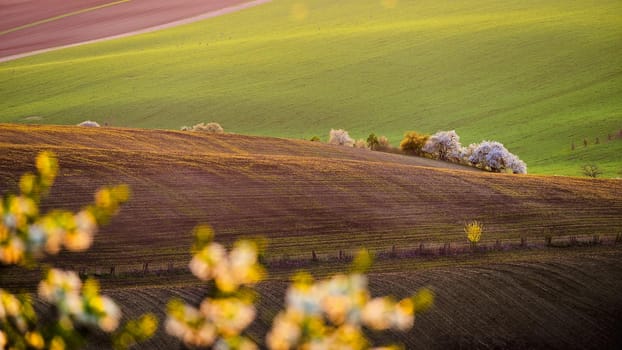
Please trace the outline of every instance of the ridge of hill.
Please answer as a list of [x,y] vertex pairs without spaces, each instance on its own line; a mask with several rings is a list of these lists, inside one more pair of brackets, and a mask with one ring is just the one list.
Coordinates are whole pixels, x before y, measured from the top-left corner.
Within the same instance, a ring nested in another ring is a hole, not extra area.
[[357,149],[301,140],[252,136],[236,134],[208,134],[200,132],[122,128],[94,128],[56,125],[52,126],[41,126],[13,124],[0,124],[1,144],[11,147],[45,147],[52,148],[95,149],[125,152],[139,152],[165,154],[198,155],[205,154],[275,156],[315,157],[392,163],[471,171],[480,171],[472,167],[418,157],[409,157],[397,154],[374,152],[364,149]]
[[[346,128],[354,138],[364,138],[372,132],[387,136],[395,145],[409,129],[428,133],[455,128],[465,144],[490,139],[500,141],[527,163],[532,173],[580,175],[582,164],[597,163],[608,177],[616,177],[621,170],[622,139],[608,140],[619,133],[621,126],[622,54],[620,15],[622,10],[619,0],[598,0],[594,2],[481,0],[465,2],[428,0],[385,2],[375,0],[313,1],[282,0],[213,19],[148,34],[54,52],[0,64],[0,108],[0,122],[76,124],[87,118],[117,126],[179,129],[183,124],[217,121],[228,131],[246,134],[298,138],[326,135],[330,128]],[[585,138],[590,146],[581,147]]]

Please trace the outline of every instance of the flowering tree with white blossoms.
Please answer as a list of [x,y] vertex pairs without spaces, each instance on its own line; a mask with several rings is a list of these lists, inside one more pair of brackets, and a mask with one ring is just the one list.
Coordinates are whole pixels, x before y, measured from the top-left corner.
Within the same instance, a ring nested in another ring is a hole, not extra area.
[[334,130],[336,129],[332,129],[329,133],[329,144],[332,144],[344,146],[353,147],[355,143],[355,140],[350,137],[347,131],[340,129]]
[[199,226],[194,230],[195,244],[193,249],[195,253],[189,265],[191,272],[200,280],[213,283],[213,290],[201,303],[198,309],[177,299],[171,300],[168,305],[168,317],[166,323],[166,331],[184,342],[187,346],[198,347],[213,347],[217,349],[256,349],[257,345],[241,334],[254,319],[257,311],[254,306],[254,291],[250,288],[260,281],[265,273],[258,261],[258,246],[253,242],[244,240],[236,242],[229,254],[222,245],[213,241],[214,235],[213,230],[208,226]]
[[[315,283],[310,275],[303,273],[297,274],[287,292],[286,309],[277,315],[266,338],[266,346],[271,350],[300,349],[369,349],[372,345],[363,332],[363,326],[376,330],[398,329],[407,330],[413,326],[415,310],[422,311],[432,303],[433,295],[426,289],[412,297],[397,301],[389,297],[372,298],[367,288],[367,279],[363,273],[372,261],[366,252],[356,257],[352,274],[338,274],[327,280]],[[190,263],[190,268],[194,275],[213,286],[210,292],[198,308],[173,299],[168,306],[167,332],[183,341],[185,345],[192,347],[211,347],[215,349],[257,349],[257,345],[242,334],[254,319],[256,312],[253,302],[254,293],[251,288],[263,278],[265,272],[258,262],[257,245],[249,241],[238,241],[228,254],[223,246],[213,241],[213,231],[208,227],[202,226],[195,229],[195,253]]]
[[423,147],[422,151],[431,155],[435,158],[443,161],[454,160],[459,160],[461,147],[459,135],[453,130],[449,131],[440,131],[429,137],[429,138]]
[[[55,179],[58,171],[58,162],[51,152],[42,152],[36,159],[37,173],[25,173],[19,181],[20,194],[3,196],[0,203],[0,264],[37,267],[37,259],[45,254],[57,254],[63,247],[70,251],[83,251],[89,248],[99,226],[107,222],[119,209],[120,205],[129,198],[129,189],[125,186],[103,188],[95,194],[95,202],[74,213],[64,210],[54,210],[41,215],[39,206],[41,198],[47,194]],[[88,279],[83,283],[75,272],[51,268],[38,286],[38,297],[51,304],[55,319],[49,322],[39,319],[32,305],[32,297],[27,294],[15,295],[6,290],[0,288],[0,349],[68,349],[80,347],[85,338],[78,327],[99,329],[109,333],[118,329],[121,313],[119,307],[109,298],[99,294],[99,286],[96,280]],[[141,319],[129,322],[112,340],[116,348],[126,348],[151,336],[157,328],[157,321],[153,315],[145,315]]]
[[464,153],[469,153],[468,160],[472,165],[487,168],[494,172],[500,172],[506,169],[510,169],[515,174],[527,174],[527,165],[515,155],[509,152],[501,143],[494,141],[483,141],[482,143],[475,145],[469,145],[469,151]]
[[[315,282],[309,274],[297,274],[287,293],[285,309],[278,314],[265,340],[269,349],[369,349],[373,345],[364,333],[364,327],[374,330],[407,330],[413,326],[415,311],[421,312],[432,303],[433,295],[427,289],[400,301],[387,297],[372,298],[367,288],[367,279],[364,273],[371,264],[371,258],[365,250],[355,258],[351,274],[338,274],[326,280]],[[152,336],[157,328],[157,319],[150,313],[119,327],[121,311],[111,298],[100,295],[98,282],[94,279],[81,280],[75,272],[51,268],[38,286],[38,297],[51,305],[52,319],[39,320],[29,294],[15,294],[0,288],[0,349],[49,349],[58,350],[80,348],[87,339],[84,330],[98,330],[113,334],[111,345],[118,349],[125,349]],[[265,270],[259,263],[259,246],[251,241],[237,241],[229,252],[215,240],[213,230],[205,225],[195,228],[194,254],[189,266],[192,273],[210,286],[210,291],[198,308],[176,299],[169,301],[167,309],[166,331],[190,347],[209,347],[220,350],[229,349],[253,350],[259,347],[243,333],[255,318],[257,312],[253,302],[256,294],[253,287],[265,277]],[[45,196],[54,181],[58,168],[56,157],[45,152],[36,157],[37,174],[26,173],[20,180],[20,194],[3,196],[0,205],[0,263],[7,265],[37,266],[36,259],[45,254],[57,254],[63,247],[71,251],[82,251],[89,248],[98,227],[109,220],[130,195],[126,186],[104,188],[96,193],[95,202],[76,213],[58,210],[41,215],[39,211],[40,198]]]
[[[306,349],[369,349],[373,346],[364,333],[363,327],[379,331],[391,329],[405,331],[411,328],[414,323],[415,311],[422,312],[432,304],[433,294],[425,288],[412,296],[398,301],[388,296],[372,298],[368,290],[367,279],[363,272],[371,265],[371,256],[363,249],[356,257],[351,274],[337,274],[328,279],[315,282],[309,274],[303,272],[296,275],[286,294],[285,309],[278,314],[266,339],[267,347],[273,350]],[[382,348],[399,348],[393,344]]]

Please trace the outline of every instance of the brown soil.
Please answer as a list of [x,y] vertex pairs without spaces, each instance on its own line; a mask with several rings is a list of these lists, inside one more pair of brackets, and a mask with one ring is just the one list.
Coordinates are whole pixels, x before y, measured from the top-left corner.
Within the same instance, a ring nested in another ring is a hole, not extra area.
[[485,223],[484,241],[525,238],[542,241],[544,236],[613,235],[622,231],[622,181],[578,178],[493,174],[431,160],[302,141],[232,135],[210,135],[188,132],[101,128],[0,125],[0,192],[15,191],[20,173],[33,169],[34,156],[41,150],[52,149],[60,158],[61,174],[44,206],[77,208],[89,202],[97,187],[124,182],[132,187],[133,197],[116,218],[96,238],[94,248],[89,253],[68,255],[67,259],[90,267],[149,263],[154,264],[183,263],[187,261],[192,227],[206,222],[214,227],[220,240],[228,242],[243,236],[263,236],[270,239],[267,257],[308,257],[313,249],[321,256],[336,255],[339,249],[351,252],[358,247],[380,249],[418,247],[421,242],[464,242],[463,224],[475,218]]
[[[376,345],[401,343],[408,349],[618,349],[622,343],[619,330],[622,325],[622,295],[619,291],[622,285],[621,249],[600,247],[533,252],[509,262],[490,261],[477,263],[425,269],[404,266],[401,273],[372,273],[369,277],[370,290],[374,296],[389,295],[402,298],[425,286],[432,288],[437,296],[434,305],[428,312],[417,315],[414,328],[407,332],[380,332],[373,334]],[[173,297],[180,298],[195,306],[199,305],[206,292],[206,286],[198,286],[115,289],[104,292],[119,302],[128,317],[137,317],[145,312],[154,312],[163,322],[166,318],[164,304]],[[257,320],[249,327],[250,335],[261,344],[272,320],[283,303],[287,281],[271,280],[260,284],[257,289],[259,293]],[[161,330],[156,337],[140,347],[146,349],[163,349],[180,348],[179,342]]]
[[[192,226],[204,222],[215,226],[218,241],[230,242],[239,237],[261,235],[270,238],[266,257],[309,257],[312,249],[322,258],[362,246],[378,249],[417,247],[421,242],[464,241],[462,227],[465,221],[477,218],[485,223],[484,241],[525,238],[542,242],[544,236],[613,235],[622,232],[622,181],[579,178],[493,174],[430,160],[295,140],[154,130],[46,126],[0,125],[0,193],[16,190],[19,175],[33,169],[33,159],[40,150],[51,149],[60,157],[61,173],[44,207],[76,209],[90,201],[98,186],[127,182],[134,192],[131,200],[114,220],[97,235],[90,252],[78,254],[62,253],[48,261],[59,267],[105,272],[114,265],[119,273],[126,267],[137,269],[147,261],[153,271],[173,262],[178,269],[188,265]],[[376,335],[381,344],[397,340],[412,348],[455,349],[618,348],[622,341],[617,332],[620,327],[622,274],[620,245],[522,250],[476,254],[427,260],[419,258],[377,261],[369,280],[374,295],[391,294],[401,298],[425,285],[435,289],[438,298],[431,312],[418,316],[415,328],[411,332]],[[119,302],[127,316],[134,317],[144,312],[155,312],[163,318],[166,301],[175,295],[197,305],[206,290],[190,275],[182,272],[179,276],[163,275],[101,277],[103,289]],[[279,271],[260,286],[259,317],[250,330],[258,342],[282,303],[288,271]],[[27,279],[33,287],[41,271],[24,272],[19,269],[3,269],[0,280],[4,288],[23,286]],[[179,345],[161,330],[157,337],[141,348],[175,348]],[[344,263],[312,268],[321,275],[345,268]]]
[[[186,19],[248,2],[247,0],[133,0],[95,10],[73,15],[0,35],[0,58],[99,39],[111,37]],[[0,4],[0,12],[2,16],[0,23],[0,32],[8,30],[46,19],[101,5],[116,2],[112,0],[105,1],[99,0],[73,1],[49,0],[39,1],[30,0],[26,1],[8,0]]]

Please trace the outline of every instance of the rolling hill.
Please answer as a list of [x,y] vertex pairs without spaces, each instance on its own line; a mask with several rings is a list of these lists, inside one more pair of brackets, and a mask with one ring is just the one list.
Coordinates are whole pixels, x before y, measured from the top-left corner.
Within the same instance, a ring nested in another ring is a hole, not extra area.
[[359,247],[382,250],[397,245],[401,248],[416,248],[421,243],[464,243],[463,226],[466,221],[477,219],[486,224],[485,241],[531,239],[541,243],[544,236],[562,237],[618,234],[622,228],[621,181],[615,180],[500,174],[492,174],[442,162],[305,141],[234,135],[209,135],[192,132],[101,128],[1,125],[0,130],[0,191],[15,190],[19,174],[32,169],[34,156],[41,150],[52,149],[60,159],[61,175],[45,205],[77,208],[90,201],[95,190],[101,185],[127,183],[135,194],[122,212],[95,242],[94,253],[72,254],[76,261],[88,261],[91,266],[137,264],[136,255],[146,262],[159,263],[186,261],[191,240],[190,230],[200,222],[212,225],[221,239],[228,242],[243,236],[264,236],[271,244],[266,254],[270,258],[309,257],[312,249],[322,256],[336,255],[340,249],[350,251]]
[[[304,141],[229,134],[219,135],[175,131],[65,126],[33,126],[0,124],[0,193],[16,190],[19,175],[32,169],[35,155],[46,148],[59,155],[60,175],[43,207],[75,209],[88,202],[99,185],[128,183],[134,195],[114,220],[97,234],[93,247],[86,253],[62,253],[45,261],[54,265],[99,275],[104,292],[117,300],[129,318],[151,310],[163,318],[164,303],[174,295],[196,304],[206,291],[187,270],[192,227],[198,223],[209,223],[216,229],[218,241],[229,243],[240,237],[266,237],[269,242],[265,255],[268,262],[290,261],[294,265],[272,265],[269,279],[259,285],[259,317],[249,330],[259,343],[284,296],[288,276],[299,267],[307,267],[319,277],[347,268],[348,262],[335,259],[340,249],[348,254],[363,246],[380,255],[393,249],[406,253],[425,244],[431,256],[406,256],[396,259],[379,259],[370,274],[371,293],[403,296],[423,286],[431,286],[438,296],[433,310],[417,317],[416,327],[408,333],[374,334],[378,341],[399,340],[409,347],[433,348],[615,348],[621,341],[616,332],[620,324],[620,244],[613,244],[613,237],[622,231],[621,180],[484,173],[475,169],[424,159]],[[463,223],[474,218],[486,223],[482,246],[491,247],[500,242],[501,248],[468,254],[435,255],[436,249],[449,241],[455,248],[464,242]],[[34,288],[41,270],[3,269],[0,280],[4,289]],[[565,242],[571,238],[598,235],[606,245],[543,247],[544,236],[551,235],[554,242]],[[142,348],[162,349],[180,346],[162,331]],[[313,250],[321,257],[319,263],[302,265],[295,262],[309,261]],[[143,263],[150,263],[151,274],[138,273]],[[511,248],[522,237],[528,241],[527,247]],[[114,265],[117,275],[106,274]],[[165,271],[170,263],[176,270]]]
[[[622,60],[622,4],[613,0],[599,0],[595,2],[480,0],[466,2],[444,1],[306,1],[283,0],[205,21],[148,34],[59,51],[0,64],[0,122],[73,124],[90,118],[113,125],[149,128],[174,128],[201,121],[219,121],[229,132],[295,138],[325,135],[330,128],[346,128],[358,139],[372,132],[386,135],[396,144],[407,129],[432,133],[438,130],[456,129],[466,144],[487,139],[497,139],[527,162],[531,173],[579,175],[581,164],[597,163],[608,177],[616,177],[621,169],[622,138],[613,138],[621,129]],[[581,146],[585,138],[590,146]]]

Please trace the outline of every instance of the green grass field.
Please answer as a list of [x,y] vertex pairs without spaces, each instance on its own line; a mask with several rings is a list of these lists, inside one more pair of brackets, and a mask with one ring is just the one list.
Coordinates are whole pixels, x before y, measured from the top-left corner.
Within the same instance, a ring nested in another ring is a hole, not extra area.
[[[572,2],[557,0],[535,1],[398,1],[394,8],[386,8],[381,1],[353,0],[335,1],[278,1],[218,18],[153,33],[58,51],[0,64],[0,122],[73,124],[89,118],[119,126],[177,129],[183,125],[204,121],[219,121],[228,132],[298,138],[315,135],[326,136],[330,128],[345,128],[358,139],[371,133],[386,134],[396,145],[405,130],[431,132],[455,128],[466,144],[484,139],[498,140],[527,162],[531,173],[579,175],[581,165],[591,162],[598,164],[610,178],[622,171],[622,139],[607,140],[609,134],[616,135],[622,126],[622,5],[619,1]],[[291,14],[295,4],[306,7],[306,16]],[[573,141],[578,146],[575,151],[569,150]],[[583,149],[584,137],[591,143]],[[593,145],[597,136],[602,144]]]

